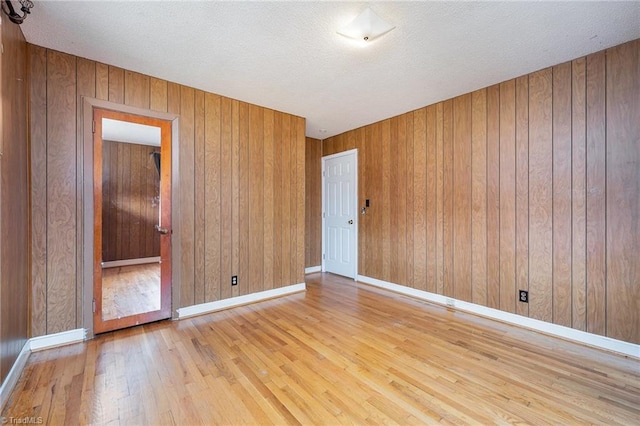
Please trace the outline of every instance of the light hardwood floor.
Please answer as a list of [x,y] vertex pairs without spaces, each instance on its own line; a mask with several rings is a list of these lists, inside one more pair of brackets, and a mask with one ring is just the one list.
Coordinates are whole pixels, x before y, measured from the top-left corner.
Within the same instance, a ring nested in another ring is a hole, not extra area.
[[119,267],[104,268],[102,272],[103,300],[102,308],[104,320],[120,318],[137,314],[159,310],[161,305],[160,268],[159,263],[144,264]]
[[307,292],[177,322],[161,322],[101,335],[92,341],[32,354],[23,376],[2,415],[16,417],[41,416],[45,424],[377,424],[384,423],[415,424],[435,423],[476,424],[514,423],[535,424],[637,424],[640,417],[640,382],[639,361],[412,299],[330,275],[307,275]]

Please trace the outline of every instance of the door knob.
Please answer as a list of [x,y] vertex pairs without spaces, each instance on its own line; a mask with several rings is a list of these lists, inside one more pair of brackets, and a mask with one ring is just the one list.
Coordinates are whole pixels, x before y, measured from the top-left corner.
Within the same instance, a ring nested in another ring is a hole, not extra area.
[[349,220],[348,223],[349,224],[351,225],[355,222],[353,220]]
[[158,225],[157,223],[154,227],[155,230],[164,235],[168,234],[169,233],[169,229],[160,227],[159,223]]

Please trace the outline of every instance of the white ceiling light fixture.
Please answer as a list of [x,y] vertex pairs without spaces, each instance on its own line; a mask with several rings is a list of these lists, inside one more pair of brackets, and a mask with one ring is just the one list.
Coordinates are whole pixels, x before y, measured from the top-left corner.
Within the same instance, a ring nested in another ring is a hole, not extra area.
[[393,30],[396,27],[387,23],[368,7],[353,20],[353,21],[343,28],[337,31],[340,35],[357,40],[362,40],[366,42],[371,41]]

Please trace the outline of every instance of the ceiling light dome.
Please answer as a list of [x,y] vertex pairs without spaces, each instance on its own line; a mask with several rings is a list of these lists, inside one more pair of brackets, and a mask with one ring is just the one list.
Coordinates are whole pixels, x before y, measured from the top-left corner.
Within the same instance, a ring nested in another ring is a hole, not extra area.
[[396,27],[387,23],[368,7],[361,13],[349,24],[343,28],[337,31],[340,35],[357,40],[371,41],[387,33]]

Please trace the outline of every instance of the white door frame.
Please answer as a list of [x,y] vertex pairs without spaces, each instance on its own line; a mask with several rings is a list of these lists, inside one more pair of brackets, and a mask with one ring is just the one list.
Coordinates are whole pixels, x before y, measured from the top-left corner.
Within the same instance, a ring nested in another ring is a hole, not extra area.
[[325,263],[326,253],[326,196],[325,191],[326,171],[326,162],[328,160],[343,156],[352,155],[355,157],[355,182],[353,194],[353,202],[355,226],[354,230],[355,236],[355,252],[353,257],[355,265],[354,272],[353,279],[357,281],[358,269],[358,253],[359,249],[358,244],[359,239],[358,232],[359,227],[358,204],[358,149],[354,149],[345,151],[322,157],[321,174],[322,172],[322,259],[321,269],[323,273],[326,271]]

